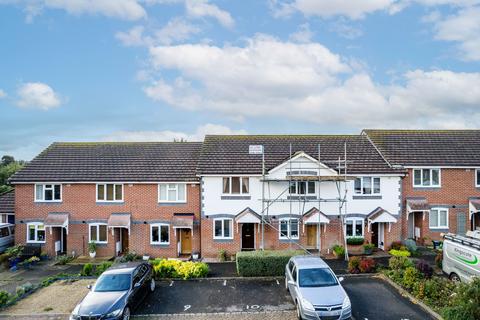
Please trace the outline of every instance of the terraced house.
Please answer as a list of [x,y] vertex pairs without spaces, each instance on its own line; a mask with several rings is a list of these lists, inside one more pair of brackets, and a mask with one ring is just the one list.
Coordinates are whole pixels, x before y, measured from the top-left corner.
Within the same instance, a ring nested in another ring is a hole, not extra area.
[[40,246],[49,254],[64,253],[79,255],[88,255],[88,243],[92,241],[98,244],[97,254],[103,256],[114,256],[130,250],[142,254],[154,256],[170,256],[189,255],[194,251],[200,252],[200,195],[199,180],[195,173],[197,161],[202,143],[159,143],[54,143],[9,180],[15,187],[16,243]]
[[[328,252],[334,244],[343,242],[340,214],[345,217],[344,231],[347,237],[362,237],[382,249],[387,248],[391,242],[400,239],[401,227],[401,181],[404,171],[396,169],[388,164],[365,135],[328,136],[324,135],[301,136],[279,135],[261,135],[257,136],[206,136],[199,160],[197,172],[201,179],[202,209],[202,255],[213,257],[222,249],[231,254],[241,250],[264,249],[306,248]],[[262,215],[266,222],[262,228]]]
[[463,234],[468,230],[480,229],[480,130],[364,130],[364,134],[368,136],[388,162],[393,166],[404,168],[407,172],[402,184],[402,215],[403,223],[402,238],[415,238],[419,243],[429,242],[441,239],[441,233],[448,232]]

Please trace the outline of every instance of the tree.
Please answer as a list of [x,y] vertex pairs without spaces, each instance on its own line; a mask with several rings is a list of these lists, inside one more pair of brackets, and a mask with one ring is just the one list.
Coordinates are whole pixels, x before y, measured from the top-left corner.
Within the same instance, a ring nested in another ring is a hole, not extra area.
[[11,156],[5,155],[1,158],[0,169],[0,194],[7,192],[14,188],[8,185],[8,180],[12,175],[23,167],[25,163],[24,161],[17,161]]
[[1,165],[3,166],[8,165],[15,162],[15,160],[13,156],[8,155],[4,155],[1,159]]

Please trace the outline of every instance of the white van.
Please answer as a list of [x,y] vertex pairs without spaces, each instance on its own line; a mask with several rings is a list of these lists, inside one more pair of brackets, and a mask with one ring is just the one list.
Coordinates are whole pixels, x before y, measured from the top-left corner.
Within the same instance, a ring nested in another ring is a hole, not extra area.
[[468,231],[466,236],[462,236],[450,233],[444,236],[443,249],[443,261],[442,265],[443,271],[448,275],[450,279],[456,281],[469,282],[473,280],[472,277],[480,277],[480,231]]
[[6,223],[0,223],[0,253],[2,253],[9,247],[13,246],[14,244],[14,227],[16,227],[12,224]]

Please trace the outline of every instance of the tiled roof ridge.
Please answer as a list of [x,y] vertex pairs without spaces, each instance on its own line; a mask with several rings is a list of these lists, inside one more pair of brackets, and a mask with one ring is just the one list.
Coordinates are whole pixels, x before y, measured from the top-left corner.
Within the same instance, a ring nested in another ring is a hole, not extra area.
[[395,134],[404,133],[427,133],[425,134],[432,133],[463,133],[480,132],[480,129],[363,129],[362,132],[369,133]]
[[362,137],[358,134],[237,134],[224,135],[220,134],[209,134],[204,137],[207,138],[224,138],[228,139],[237,138],[250,138],[248,139],[255,138],[303,138],[307,139],[312,138],[351,138]]

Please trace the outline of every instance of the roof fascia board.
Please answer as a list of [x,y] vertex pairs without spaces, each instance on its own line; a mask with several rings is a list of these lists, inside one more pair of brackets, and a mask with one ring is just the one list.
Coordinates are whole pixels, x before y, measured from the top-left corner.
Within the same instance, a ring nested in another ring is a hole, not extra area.
[[10,184],[14,185],[18,185],[41,184],[150,184],[169,183],[173,184],[177,183],[194,184],[199,184],[199,181],[173,181],[158,180],[154,181],[140,181],[142,182],[134,181],[78,181],[73,182],[71,181],[46,181],[18,182],[14,182]]

